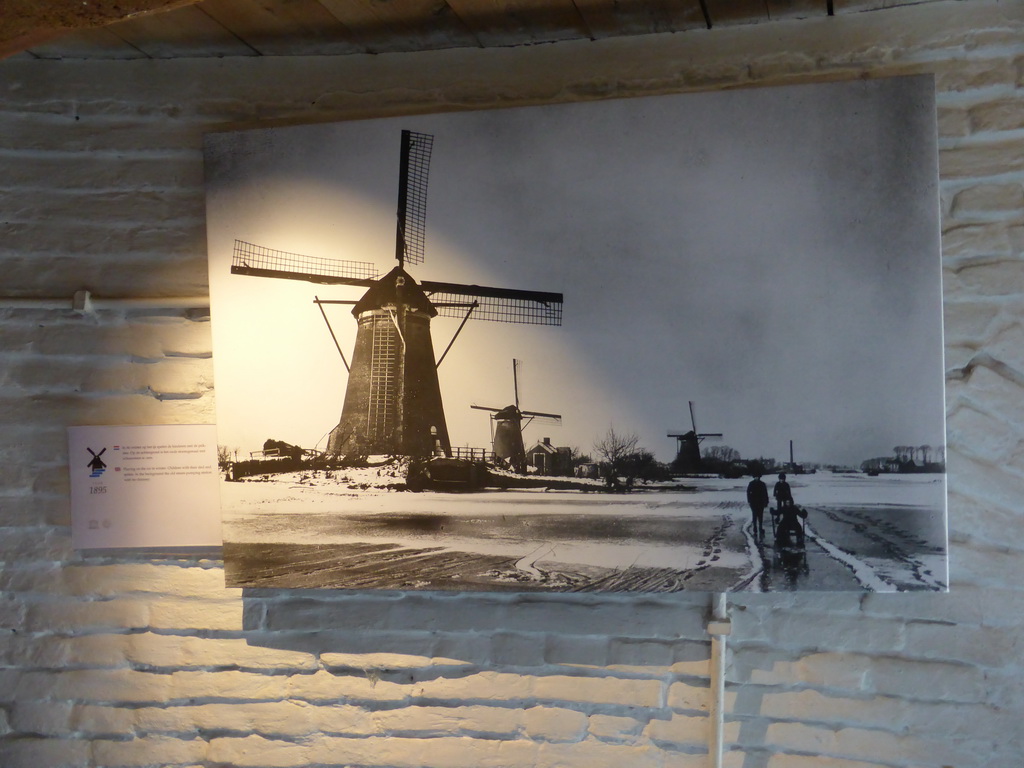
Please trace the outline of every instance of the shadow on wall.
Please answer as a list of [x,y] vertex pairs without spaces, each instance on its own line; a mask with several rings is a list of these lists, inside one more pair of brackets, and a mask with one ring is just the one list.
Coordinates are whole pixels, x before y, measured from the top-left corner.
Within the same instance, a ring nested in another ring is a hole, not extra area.
[[[539,666],[548,664],[613,665],[671,667],[677,664],[705,665],[710,657],[710,640],[705,629],[710,602],[706,593],[679,593],[671,596],[625,595],[594,596],[526,593],[434,592],[244,589],[243,594],[243,623],[247,642],[253,645],[319,654],[398,654],[422,657],[426,668],[416,674],[450,675],[445,662],[472,667]],[[395,673],[408,681],[408,670]],[[330,669],[330,657],[321,659]]]

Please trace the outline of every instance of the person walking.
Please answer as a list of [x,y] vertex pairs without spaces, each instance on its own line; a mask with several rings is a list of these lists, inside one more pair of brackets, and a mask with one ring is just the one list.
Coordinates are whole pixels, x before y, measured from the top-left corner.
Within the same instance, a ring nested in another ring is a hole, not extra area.
[[763,541],[764,537],[763,516],[764,510],[769,504],[769,498],[766,484],[762,481],[760,473],[755,473],[753,478],[747,487],[747,501],[752,513],[752,526],[755,539]]
[[780,514],[783,506],[788,506],[794,504],[792,493],[790,486],[786,480],[786,474],[781,472],[778,476],[778,482],[776,482],[773,489],[773,494]]

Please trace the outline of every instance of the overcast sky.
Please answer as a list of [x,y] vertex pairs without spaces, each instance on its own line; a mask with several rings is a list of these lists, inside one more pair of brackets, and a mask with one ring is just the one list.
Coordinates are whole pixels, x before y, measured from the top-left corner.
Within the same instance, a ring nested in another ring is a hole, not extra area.
[[[245,450],[258,449],[266,437],[319,447],[340,415],[347,375],[312,297],[357,299],[361,290],[228,274],[234,239],[314,256],[374,262],[383,274],[394,266],[394,233],[401,129],[435,134],[427,213],[426,261],[408,269],[414,278],[562,292],[565,297],[563,326],[541,327],[470,321],[438,372],[452,445],[488,446],[488,416],[469,404],[505,406],[513,399],[511,360],[521,359],[521,407],[563,414],[561,427],[532,425],[525,436],[588,450],[608,428],[639,434],[641,444],[667,461],[676,445],[666,432],[689,429],[687,401],[694,400],[700,431],[718,432],[745,457],[787,457],[789,439],[795,440],[797,460],[856,464],[900,445],[940,445],[944,439],[942,331],[934,85],[927,76],[424,116],[213,134],[207,140],[208,216],[219,442]],[[350,358],[356,328],[348,307],[328,310],[341,347]],[[438,356],[458,326],[458,319],[437,318],[431,324]]]

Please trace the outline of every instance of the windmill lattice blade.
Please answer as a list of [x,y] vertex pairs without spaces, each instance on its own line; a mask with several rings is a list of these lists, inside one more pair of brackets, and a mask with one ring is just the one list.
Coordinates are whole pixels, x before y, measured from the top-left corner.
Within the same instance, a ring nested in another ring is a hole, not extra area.
[[409,264],[419,264],[423,262],[425,245],[427,193],[429,167],[433,140],[433,135],[403,130],[402,163],[399,188],[397,248],[399,261]]
[[470,319],[524,324],[561,326],[563,294],[557,293],[495,288],[483,286],[422,281],[420,285],[441,316],[462,317],[467,299],[475,300],[478,304]]
[[317,283],[371,286],[378,276],[377,267],[372,263],[322,258],[280,251],[236,239],[234,246],[231,273],[301,280]]
[[525,416],[530,416],[537,420],[547,423],[560,424],[562,417],[560,414],[554,414],[541,412],[527,411],[525,410],[520,412]]

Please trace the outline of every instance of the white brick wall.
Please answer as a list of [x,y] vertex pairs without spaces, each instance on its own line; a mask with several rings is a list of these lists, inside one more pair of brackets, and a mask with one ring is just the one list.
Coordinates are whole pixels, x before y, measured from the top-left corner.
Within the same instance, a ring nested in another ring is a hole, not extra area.
[[[5,296],[68,297],[81,287],[109,297],[204,295],[206,286],[201,143],[203,132],[261,120],[304,121],[897,74],[935,73],[939,111],[945,272],[952,592],[948,595],[796,595],[735,598],[727,690],[726,764],[735,768],[1019,768],[1024,762],[1024,519],[1024,2],[949,1],[874,13],[673,35],[497,50],[347,58],[82,62],[0,61],[0,272]],[[197,766],[587,766],[706,766],[709,654],[706,595],[611,597],[256,592],[223,589],[221,563],[196,557],[82,556],[69,547],[65,426],[78,423],[212,422],[213,387],[208,316],[197,310],[107,310],[85,316],[66,310],[0,308],[0,766]]]

